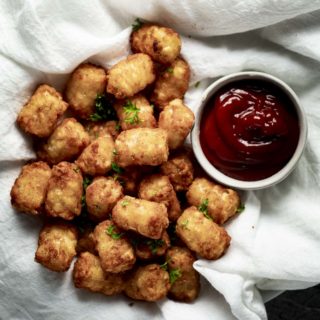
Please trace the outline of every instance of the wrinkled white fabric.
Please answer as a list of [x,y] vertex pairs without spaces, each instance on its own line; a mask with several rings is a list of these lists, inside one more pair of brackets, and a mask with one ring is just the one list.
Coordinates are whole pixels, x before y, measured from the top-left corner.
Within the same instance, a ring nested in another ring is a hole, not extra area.
[[[263,302],[282,290],[306,288],[320,282],[320,212],[320,118],[319,114],[320,88],[320,1],[296,0],[201,1],[111,0],[107,1],[63,0],[42,1],[38,0],[0,1],[0,197],[0,318],[13,320],[102,319],[189,319],[244,320],[267,319]],[[39,83],[47,83],[62,91],[69,73],[81,62],[87,60],[101,65],[107,68],[130,52],[128,41],[131,29],[130,25],[137,16],[168,25],[181,32],[183,41],[182,53],[192,68],[191,86],[185,98],[187,104],[195,110],[202,92],[210,82],[223,75],[242,70],[259,70],[275,75],[288,83],[298,94],[307,114],[309,130],[307,147],[295,171],[282,184],[257,192],[248,192],[241,194],[246,207],[244,212],[227,223],[226,227],[232,238],[232,244],[226,255],[217,261],[198,260],[194,266],[203,276],[200,298],[191,305],[164,300],[156,304],[136,302],[130,307],[130,301],[122,296],[110,298],[76,289],[72,285],[71,271],[62,274],[50,272],[33,261],[41,225],[38,219],[15,212],[10,205],[10,189],[24,161],[34,158],[31,139],[22,133],[15,124],[17,113]],[[200,86],[193,86],[199,80]]]

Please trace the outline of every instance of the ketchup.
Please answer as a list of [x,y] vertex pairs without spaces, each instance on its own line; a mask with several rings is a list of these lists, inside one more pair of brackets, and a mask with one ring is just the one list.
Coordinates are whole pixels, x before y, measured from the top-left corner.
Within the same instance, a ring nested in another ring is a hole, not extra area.
[[289,98],[277,87],[271,83],[259,80],[245,80],[235,82],[220,89],[209,101],[205,107],[201,122],[200,139],[201,146],[206,157],[215,167],[226,175],[243,181],[255,181],[269,177],[285,166],[295,151],[299,136],[299,126],[297,114]]

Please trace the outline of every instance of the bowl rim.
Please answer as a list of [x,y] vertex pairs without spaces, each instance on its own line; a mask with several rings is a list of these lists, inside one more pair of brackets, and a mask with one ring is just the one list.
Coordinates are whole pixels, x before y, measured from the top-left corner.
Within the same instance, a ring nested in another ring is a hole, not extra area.
[[[293,170],[301,157],[306,144],[308,128],[306,115],[298,97],[291,87],[282,80],[270,74],[257,71],[243,71],[227,75],[220,78],[211,83],[203,93],[197,105],[195,115],[195,123],[191,133],[191,142],[194,154],[198,162],[208,175],[221,184],[231,187],[243,190],[258,190],[272,186],[284,180]],[[299,129],[300,129],[298,143],[295,151],[291,158],[285,166],[277,172],[269,177],[260,180],[252,181],[248,181],[240,180],[227,176],[217,169],[209,162],[201,148],[200,139],[200,126],[204,108],[208,100],[221,88],[229,83],[244,80],[252,80],[250,79],[262,80],[270,82],[280,88],[288,97],[292,102],[298,115]]]

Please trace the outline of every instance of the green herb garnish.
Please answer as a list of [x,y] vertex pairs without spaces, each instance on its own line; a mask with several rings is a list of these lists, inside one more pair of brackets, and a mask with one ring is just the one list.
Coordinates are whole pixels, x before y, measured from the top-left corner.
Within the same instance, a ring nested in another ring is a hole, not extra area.
[[118,174],[122,174],[123,173],[123,169],[119,167],[116,163],[112,162],[111,165],[112,170]]
[[107,98],[105,94],[99,94],[96,96],[95,103],[95,113],[91,114],[89,118],[89,120],[93,121],[112,120],[116,120],[117,116],[115,111],[113,107],[113,102],[109,99]]
[[127,100],[125,104],[123,106],[125,114],[126,115],[125,122],[131,124],[138,124],[140,121],[138,114],[140,111],[140,110],[131,100]]
[[142,27],[144,23],[138,18],[137,17],[132,25],[132,29],[134,32],[138,30]]
[[236,213],[240,213],[244,211],[245,209],[245,205],[241,203],[240,204],[238,208],[237,207]]
[[179,270],[181,269],[173,269],[169,271],[169,274],[170,284],[174,284],[176,280],[180,278],[182,275],[181,271]]
[[205,199],[205,201],[204,199],[198,208],[199,211],[203,213],[206,218],[212,220],[212,219],[208,212],[208,199]]
[[110,238],[117,240],[121,238],[124,234],[122,233],[117,233],[114,231],[115,227],[114,225],[111,225],[107,228],[106,233],[110,236],[112,237]]
[[85,178],[84,176],[83,183],[83,190],[85,191],[87,188],[92,182],[92,178],[86,176]]
[[166,271],[167,271],[168,267],[168,262],[170,261],[165,261],[164,263],[160,265],[160,268]]
[[121,129],[121,126],[119,122],[118,121],[115,127],[115,129],[118,133]]
[[168,67],[170,68],[167,68],[165,72],[170,73],[168,74],[173,74],[174,69],[172,67]]
[[129,201],[127,200],[123,200],[121,203],[121,204],[122,207],[126,207],[129,203]]
[[151,252],[154,256],[157,252],[158,248],[162,246],[164,244],[164,240],[160,239],[153,239],[151,240],[147,240],[147,242],[146,243],[151,251]]
[[181,223],[183,229],[187,229],[188,223],[189,225],[189,220],[186,220]]

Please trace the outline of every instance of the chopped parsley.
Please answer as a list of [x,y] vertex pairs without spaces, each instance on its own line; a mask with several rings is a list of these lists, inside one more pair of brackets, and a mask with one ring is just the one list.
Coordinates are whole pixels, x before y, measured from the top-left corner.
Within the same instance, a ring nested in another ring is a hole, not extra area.
[[202,201],[198,208],[199,211],[203,213],[206,218],[212,220],[212,219],[208,212],[208,199],[206,199]]
[[187,229],[188,223],[189,225],[189,220],[186,220],[182,222],[181,225],[183,229]]
[[157,252],[158,248],[162,246],[165,243],[164,240],[160,239],[153,239],[151,240],[147,240],[147,242],[146,243],[151,251],[151,252],[154,256]]
[[132,25],[132,29],[134,32],[138,30],[142,27],[144,23],[138,18],[137,17]]
[[118,121],[115,127],[115,129],[118,133],[121,129],[121,126],[119,122]]
[[121,238],[124,234],[122,233],[117,233],[114,231],[115,227],[114,225],[110,225],[106,230],[106,233],[110,236],[112,237],[110,238],[117,240]]
[[117,116],[115,111],[113,107],[113,101],[109,98],[107,98],[105,94],[99,94],[96,96],[95,103],[95,113],[91,114],[89,118],[89,120],[94,121],[109,120],[113,120],[117,119]]
[[138,114],[140,111],[140,110],[131,100],[127,100],[123,106],[125,114],[126,115],[125,122],[133,125],[134,124],[138,124],[140,121]]
[[174,284],[178,278],[179,279],[182,275],[182,274],[180,270],[181,269],[173,269],[169,271],[169,274],[170,284]]
[[236,213],[240,213],[244,211],[245,209],[245,205],[241,203],[240,204],[238,208],[237,207]]
[[119,167],[116,163],[112,162],[111,165],[112,170],[116,173],[119,174],[123,173],[123,169]]
[[173,74],[174,69],[172,67],[168,67],[170,68],[167,68],[165,72],[170,73],[168,74]]
[[82,208],[83,208],[85,212],[86,210],[86,190],[88,186],[92,183],[92,178],[91,178],[87,176],[85,178],[84,176],[83,183],[83,194],[81,198],[81,202]]
[[83,190],[85,191],[87,188],[92,182],[92,178],[91,178],[87,176],[85,178],[84,176],[83,183]]
[[168,262],[170,261],[165,261],[164,263],[160,265],[160,268],[166,271],[167,271],[168,267]]
[[127,200],[123,200],[121,203],[121,204],[122,207],[126,207],[129,203],[129,201]]

